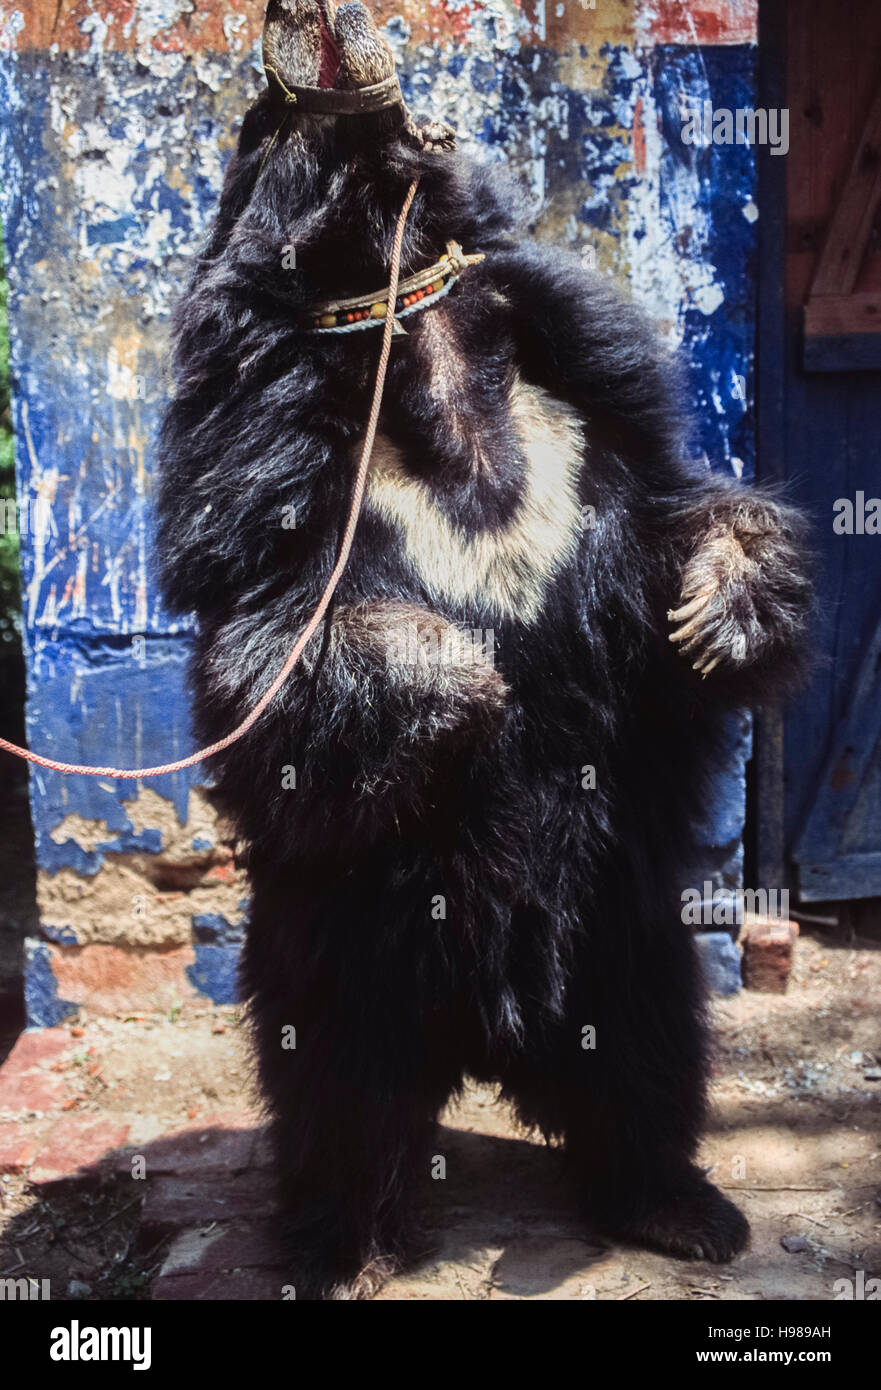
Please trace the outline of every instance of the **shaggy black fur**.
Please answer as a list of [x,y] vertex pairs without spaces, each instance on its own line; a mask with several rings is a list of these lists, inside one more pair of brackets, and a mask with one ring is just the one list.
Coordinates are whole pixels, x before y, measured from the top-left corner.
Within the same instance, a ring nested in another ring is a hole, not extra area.
[[[423,482],[430,526],[451,522],[461,542],[502,535],[518,519],[530,464],[510,403],[518,379],[577,412],[586,440],[576,478],[580,503],[597,513],[547,573],[538,612],[525,616],[481,590],[456,599],[415,562],[401,527],[369,499],[330,620],[269,712],[242,742],[214,760],[218,793],[248,845],[253,898],[243,974],[265,1096],[271,1109],[285,1219],[299,1297],[364,1297],[409,1251],[412,1205],[426,1189],[433,1119],[467,1074],[499,1082],[525,1123],[562,1140],[594,1228],[681,1255],[727,1260],[746,1243],[747,1222],[693,1165],[704,1119],[707,1051],[702,984],[680,906],[695,854],[693,829],[719,749],[724,709],[778,692],[795,670],[807,600],[798,519],[770,499],[686,465],[679,383],[639,314],[570,256],[520,239],[515,191],[496,175],[418,146],[399,112],[310,121],[265,95],[247,115],[213,232],[176,315],[175,395],[163,428],[159,547],[164,593],[173,610],[200,617],[192,676],[198,734],[208,742],[230,731],[263,690],[312,611],[335,560],[369,406],[380,335],[318,336],[303,330],[303,307],[384,284],[396,220],[414,172],[423,175],[404,239],[403,275],[436,261],[449,237],[486,256],[439,305],[412,317],[393,354],[380,429],[410,478]],[[390,639],[424,629],[492,629],[495,662],[407,661]],[[669,635],[695,619],[687,660]],[[283,247],[296,246],[297,271],[282,269]],[[596,789],[582,787],[582,766],[596,767]],[[282,1048],[285,1026],[296,1027],[296,1050]],[[581,1047],[586,1025],[596,1028],[596,1049]],[[705,680],[691,664],[719,659]]]

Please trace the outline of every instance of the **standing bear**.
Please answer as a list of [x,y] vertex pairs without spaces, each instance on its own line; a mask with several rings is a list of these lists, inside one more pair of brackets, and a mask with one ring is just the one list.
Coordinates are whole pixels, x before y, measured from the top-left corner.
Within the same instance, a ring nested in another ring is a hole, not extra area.
[[[728,1261],[748,1241],[747,1221],[694,1164],[705,1117],[708,1055],[704,989],[681,898],[696,873],[695,823],[722,755],[726,711],[780,693],[796,673],[809,599],[799,518],[770,498],[690,464],[678,378],[639,313],[570,255],[526,240],[512,183],[455,155],[447,127],[414,122],[403,103],[391,53],[362,3],[270,0],[263,41],[267,88],[247,113],[213,228],[175,316],[174,394],[162,429],[158,551],[165,598],[173,611],[199,617],[191,674],[197,730],[206,743],[226,736],[263,695],[316,607],[336,562],[366,428],[385,318],[398,320],[356,541],[331,607],[288,682],[248,733],[213,762],[217,797],[245,846],[252,896],[242,975],[274,1146],[283,1228],[298,1298],[366,1298],[414,1252],[414,1213],[427,1191],[435,1118],[466,1075],[498,1084],[522,1121],[564,1147],[575,1193],[591,1230],[683,1257]],[[395,304],[386,304],[393,239],[408,189],[417,175]]]

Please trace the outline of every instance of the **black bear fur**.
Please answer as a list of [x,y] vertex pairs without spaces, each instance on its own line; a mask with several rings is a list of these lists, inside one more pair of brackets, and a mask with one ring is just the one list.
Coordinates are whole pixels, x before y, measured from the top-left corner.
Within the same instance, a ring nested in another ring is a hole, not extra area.
[[[706,1112],[708,1044],[703,983],[680,901],[698,866],[695,829],[720,753],[726,710],[782,693],[798,671],[808,597],[800,519],[772,498],[690,464],[679,376],[639,312],[570,254],[525,239],[517,191],[503,176],[431,147],[402,110],[336,118],[299,116],[267,91],[247,114],[212,232],[175,316],[174,396],[162,428],[158,547],[164,595],[172,611],[199,615],[191,677],[198,735],[209,742],[226,734],[260,696],[316,605],[338,551],[376,369],[380,330],[341,335],[310,332],[307,307],[387,284],[392,235],[411,178],[421,179],[404,238],[402,275],[434,263],[450,239],[484,256],[437,305],[410,316],[392,355],[377,447],[386,488],[368,497],[351,558],[329,616],[279,697],[246,737],[212,762],[217,795],[245,843],[253,892],[242,977],[275,1148],[284,1224],[298,1297],[363,1298],[408,1257],[437,1114],[467,1075],[499,1083],[525,1124],[562,1143],[591,1228],[683,1256],[728,1260],[746,1243],[748,1224],[694,1164]],[[525,519],[525,492],[577,441],[569,503],[558,490]],[[452,633],[492,632],[492,658],[426,660]],[[310,0],[273,0],[277,22],[295,23]],[[362,6],[321,7],[323,32],[341,15]],[[293,246],[298,268],[282,269],[283,248]],[[582,786],[584,765],[596,768],[596,788]],[[596,1028],[596,1048],[582,1047],[585,1026]],[[287,74],[315,85],[318,69]]]

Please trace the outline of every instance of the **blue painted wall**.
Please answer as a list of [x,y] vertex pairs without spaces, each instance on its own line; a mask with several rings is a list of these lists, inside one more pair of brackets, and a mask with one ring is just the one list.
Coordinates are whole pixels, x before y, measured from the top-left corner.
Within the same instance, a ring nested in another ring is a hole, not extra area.
[[[188,632],[162,612],[151,575],[150,544],[155,430],[165,394],[162,366],[169,310],[211,214],[241,114],[261,84],[256,43],[262,18],[227,1],[201,16],[175,0],[123,5],[119,0],[59,9],[53,0],[16,5],[0,0],[0,203],[8,251],[15,427],[20,498],[50,504],[23,539],[29,737],[33,748],[63,759],[132,766],[174,759],[192,748],[184,680]],[[743,146],[693,148],[682,141],[683,114],[706,100],[731,109],[755,103],[754,3],[706,0],[697,30],[680,31],[677,7],[615,0],[592,15],[587,6],[522,6],[511,0],[459,3],[381,8],[411,102],[457,124],[462,144],[482,159],[510,161],[522,174],[533,196],[537,234],[571,244],[601,272],[625,281],[687,358],[696,412],[694,451],[723,471],[751,475],[755,225],[753,151]],[[232,997],[244,887],[220,852],[203,796],[195,831],[185,824],[205,772],[173,775],[144,788],[36,771],[31,782],[45,941],[31,945],[28,989],[33,1021],[56,1021],[66,985],[72,1007],[90,993],[84,948],[180,950],[185,983],[219,1002]],[[721,885],[739,883],[748,729],[738,722],[705,833],[707,871]],[[130,901],[144,895],[148,907],[132,929]],[[187,889],[168,887],[183,871]]]

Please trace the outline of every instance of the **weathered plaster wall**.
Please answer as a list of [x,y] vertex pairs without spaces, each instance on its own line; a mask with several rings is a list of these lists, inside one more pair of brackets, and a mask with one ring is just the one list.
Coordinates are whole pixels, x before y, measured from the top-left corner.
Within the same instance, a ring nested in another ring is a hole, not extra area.
[[[173,759],[192,747],[184,685],[187,631],[163,614],[150,573],[152,443],[164,392],[162,365],[168,311],[212,211],[240,116],[258,88],[262,5],[223,0],[201,11],[189,0],[0,1],[0,203],[10,263],[14,406],[20,498],[33,504],[23,550],[31,746],[67,760],[133,765]],[[538,234],[572,244],[602,272],[625,280],[687,357],[696,411],[695,449],[720,469],[749,475],[753,464],[750,410],[753,338],[754,160],[748,146],[689,147],[681,139],[682,119],[691,103],[731,108],[754,104],[756,0],[565,0],[443,0],[426,4],[384,2],[374,6],[399,57],[407,99],[457,125],[462,145],[484,160],[506,160],[522,173],[532,193]],[[30,943],[28,991],[32,1020],[54,1022],[79,1002],[115,1008],[128,990],[150,1004],[186,987],[228,999],[246,895],[196,774],[170,776],[143,787],[35,772],[32,783],[44,939]],[[743,807],[743,747],[734,751],[706,832],[708,863],[721,882],[737,880]]]

